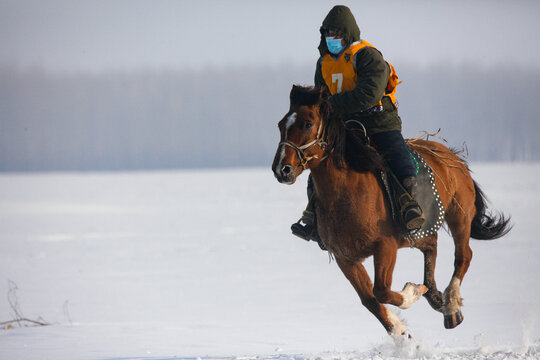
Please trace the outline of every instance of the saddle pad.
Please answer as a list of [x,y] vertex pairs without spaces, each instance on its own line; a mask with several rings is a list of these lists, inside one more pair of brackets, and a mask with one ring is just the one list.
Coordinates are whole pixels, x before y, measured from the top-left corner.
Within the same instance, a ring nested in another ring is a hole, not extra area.
[[411,154],[417,166],[417,179],[418,183],[417,192],[415,198],[424,213],[426,220],[420,229],[412,231],[407,230],[399,215],[399,207],[393,194],[400,191],[394,191],[399,184],[396,184],[398,180],[391,174],[383,173],[381,177],[386,188],[386,192],[392,206],[392,212],[394,219],[399,226],[404,237],[413,245],[415,241],[431,235],[437,232],[444,222],[444,208],[437,189],[435,185],[435,178],[432,170],[428,165],[420,154],[414,150],[410,149]]

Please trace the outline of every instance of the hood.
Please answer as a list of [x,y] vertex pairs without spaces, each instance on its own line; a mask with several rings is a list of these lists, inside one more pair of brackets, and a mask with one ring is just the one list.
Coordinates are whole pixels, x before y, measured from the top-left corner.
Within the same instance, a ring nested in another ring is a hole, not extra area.
[[328,51],[326,44],[325,38],[323,34],[324,30],[331,29],[337,31],[342,34],[345,41],[350,44],[356,41],[360,41],[360,30],[351,11],[347,6],[342,5],[338,5],[333,7],[325,18],[320,29],[321,35],[321,40],[318,48],[321,56],[325,55]]

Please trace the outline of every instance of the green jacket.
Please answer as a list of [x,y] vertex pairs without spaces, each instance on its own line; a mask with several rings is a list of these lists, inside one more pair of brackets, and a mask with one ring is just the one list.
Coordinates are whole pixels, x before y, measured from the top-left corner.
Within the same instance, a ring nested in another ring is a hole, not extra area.
[[[369,134],[373,134],[393,130],[401,131],[401,121],[397,109],[388,97],[383,97],[387,85],[390,72],[390,68],[379,51],[371,47],[365,47],[357,53],[356,60],[357,86],[353,90],[333,95],[329,98],[331,105],[343,113],[345,120],[354,119],[361,121],[366,128]],[[331,29],[340,33],[348,44],[360,40],[360,31],[352,13],[347,6],[335,6],[325,18],[321,27],[321,39],[319,50],[321,56],[317,62],[314,86],[323,87],[327,86],[323,78],[321,70],[322,59],[328,52],[324,35],[324,30]],[[382,99],[383,111],[377,112],[366,112],[374,106]]]

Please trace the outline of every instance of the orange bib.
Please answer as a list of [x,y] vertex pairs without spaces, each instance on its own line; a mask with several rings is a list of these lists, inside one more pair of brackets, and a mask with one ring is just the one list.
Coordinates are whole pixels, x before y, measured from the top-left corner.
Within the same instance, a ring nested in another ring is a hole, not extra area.
[[[339,93],[353,90],[357,84],[357,75],[355,67],[355,55],[363,48],[367,46],[374,47],[364,39],[360,42],[356,42],[350,45],[341,55],[338,59],[334,59],[330,54],[326,54],[322,60],[321,69],[322,75],[332,95]],[[396,91],[396,87],[400,82],[393,66],[387,62],[391,70],[386,90],[384,96],[389,96],[392,102],[397,106],[397,100],[395,96]],[[382,105],[381,101],[376,105]]]

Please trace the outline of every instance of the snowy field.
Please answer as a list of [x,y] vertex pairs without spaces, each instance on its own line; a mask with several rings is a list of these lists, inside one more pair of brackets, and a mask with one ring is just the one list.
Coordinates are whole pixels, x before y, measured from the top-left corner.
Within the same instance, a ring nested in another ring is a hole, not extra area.
[[[121,173],[0,174],[0,322],[14,318],[7,297],[11,281],[19,287],[16,294],[22,313],[31,320],[41,317],[52,325],[0,330],[0,359],[101,359],[113,360],[136,359],[371,359],[404,358],[450,359],[531,359],[540,357],[540,278],[537,273],[540,256],[539,216],[540,194],[540,164],[471,164],[475,177],[491,201],[491,207],[512,215],[514,230],[505,238],[488,242],[471,240],[474,257],[462,287],[464,322],[454,330],[444,330],[442,314],[433,311],[424,298],[398,315],[406,319],[414,340],[397,347],[377,321],[361,304],[355,292],[336,265],[314,242],[307,243],[290,235],[289,225],[297,220],[305,206],[305,174],[293,187],[277,183],[270,169],[254,169]],[[422,282],[422,259],[421,252],[405,248],[399,252],[393,287],[399,291],[406,281]],[[440,230],[437,275],[438,286],[444,290],[453,270],[453,245],[447,232]],[[367,260],[367,267],[372,274],[372,262]]]

